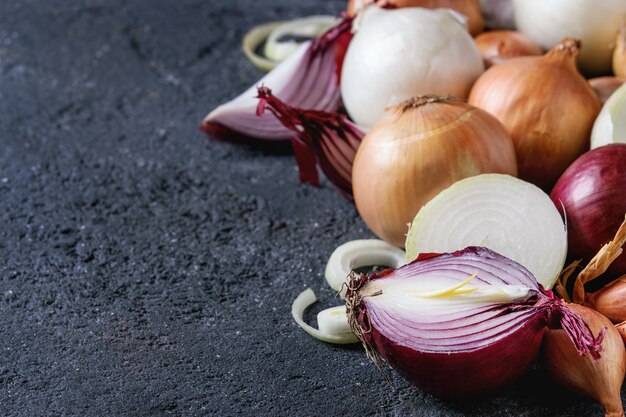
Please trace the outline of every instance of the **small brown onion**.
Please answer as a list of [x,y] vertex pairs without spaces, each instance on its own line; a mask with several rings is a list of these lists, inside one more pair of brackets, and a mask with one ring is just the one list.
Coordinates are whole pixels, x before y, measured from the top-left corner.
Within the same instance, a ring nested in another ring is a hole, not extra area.
[[364,138],[357,151],[352,170],[353,190],[356,207],[368,227],[380,238],[399,247],[403,247],[408,226],[420,208],[444,189],[461,179],[484,173],[501,173],[515,176],[517,172],[513,145],[505,129],[493,116],[458,99],[432,96],[421,96],[406,101],[389,110]]
[[595,359],[588,355],[580,356],[567,337],[564,330],[549,330],[544,334],[543,351],[547,369],[554,379],[569,389],[595,399],[604,407],[606,417],[613,417],[624,416],[621,399],[621,386],[624,379],[626,366],[626,353],[623,341],[619,333],[608,319],[601,314],[594,310],[577,304],[568,304],[569,308],[582,317],[595,336],[606,327],[600,359]]
[[613,72],[616,77],[626,78],[626,23],[621,29],[617,37],[615,48],[613,54],[613,60],[612,62]]
[[624,78],[605,76],[607,77],[599,77],[590,79],[589,83],[592,88],[602,103],[604,104],[608,99],[626,80]]
[[587,294],[585,298],[585,305],[596,310],[608,318],[615,323],[626,321],[626,275],[615,280],[601,289],[593,293]]
[[592,89],[576,68],[576,61],[580,48],[580,40],[566,39],[543,56],[513,58],[489,69],[478,79],[471,91],[468,102],[491,113],[502,122],[512,137],[516,151],[520,178],[531,182],[548,191],[569,165],[580,155],[589,149],[589,140],[594,121],[601,108],[601,103]]
[[496,31],[491,31],[482,33],[475,38],[476,43],[480,51],[487,68],[493,65],[514,57],[525,56],[542,55],[542,50],[540,46],[532,40],[519,32],[507,30],[500,30]]
[[[450,8],[464,15],[468,18],[468,31],[474,36],[484,31],[484,20],[482,16],[480,4],[479,0],[388,0],[380,3],[392,5],[399,8],[406,7],[421,7],[433,9],[440,8]],[[373,3],[375,0],[350,0],[347,9],[348,15],[352,16],[360,10],[364,4]]]

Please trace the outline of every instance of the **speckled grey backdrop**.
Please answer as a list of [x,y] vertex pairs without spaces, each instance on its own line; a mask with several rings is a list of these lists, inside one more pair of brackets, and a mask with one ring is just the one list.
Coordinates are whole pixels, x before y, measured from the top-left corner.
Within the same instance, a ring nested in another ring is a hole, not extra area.
[[206,112],[257,80],[261,74],[243,58],[239,44],[245,31],[256,23],[318,13],[338,13],[344,1],[236,0],[228,1],[186,0],[4,0],[0,2],[0,416],[74,415],[79,416],[239,415],[262,416],[560,416],[601,415],[598,405],[554,387],[538,368],[498,396],[466,404],[445,403],[417,391],[396,377],[396,389],[390,389],[359,349],[332,346],[310,338],[290,320],[290,302],[304,288],[311,285],[326,306],[335,302],[322,277],[325,261],[335,246],[351,239],[371,236],[352,208],[326,182],[319,190],[298,184],[293,157],[286,151],[208,141],[196,128]]

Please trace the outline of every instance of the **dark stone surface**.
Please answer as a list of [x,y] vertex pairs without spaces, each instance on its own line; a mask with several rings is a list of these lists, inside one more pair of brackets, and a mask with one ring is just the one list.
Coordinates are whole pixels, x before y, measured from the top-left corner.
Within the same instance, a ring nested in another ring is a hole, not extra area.
[[397,416],[551,416],[602,415],[597,404],[557,389],[538,368],[531,371],[520,382],[496,396],[463,405],[443,402],[413,389],[397,377],[392,390],[359,349],[333,346],[311,339],[290,318],[290,301],[308,285],[315,290],[325,307],[335,302],[322,277],[325,261],[335,246],[351,239],[371,236],[352,208],[326,182],[319,190],[298,184],[293,157],[287,152],[208,141],[196,128],[205,113],[258,79],[262,75],[243,58],[239,45],[244,32],[256,23],[318,13],[333,13],[342,9],[344,1],[236,0],[229,1],[183,0],[157,1],[151,0],[3,0],[0,4],[0,416],[74,415],[81,416],[124,415]]

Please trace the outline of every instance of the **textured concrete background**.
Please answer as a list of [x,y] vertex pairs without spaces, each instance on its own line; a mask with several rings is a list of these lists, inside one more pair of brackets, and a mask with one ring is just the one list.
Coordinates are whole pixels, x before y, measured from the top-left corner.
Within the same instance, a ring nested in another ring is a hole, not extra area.
[[327,258],[336,245],[352,239],[371,236],[352,208],[326,182],[319,190],[298,184],[294,160],[289,151],[207,141],[196,128],[205,113],[257,80],[262,75],[243,58],[239,45],[244,32],[256,23],[319,13],[335,13],[343,7],[344,1],[236,0],[229,1],[157,0],[4,0],[0,2],[0,416],[76,415],[363,416],[559,416],[602,415],[597,404],[555,388],[538,367],[502,394],[468,404],[445,403],[413,389],[397,377],[392,390],[358,348],[332,346],[310,338],[290,318],[290,303],[303,288],[311,286],[323,302],[316,309],[335,303],[321,276]]

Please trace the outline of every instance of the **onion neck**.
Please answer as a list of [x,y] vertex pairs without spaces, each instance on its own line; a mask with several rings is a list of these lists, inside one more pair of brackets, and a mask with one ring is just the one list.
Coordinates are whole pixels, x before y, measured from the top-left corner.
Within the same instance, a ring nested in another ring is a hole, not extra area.
[[437,103],[450,104],[455,102],[464,101],[461,98],[452,96],[423,95],[422,95],[410,98],[402,102],[395,106],[390,107],[390,109],[393,109],[401,114],[403,114],[411,110],[413,110],[432,103]]
[[582,44],[581,40],[573,38],[565,38],[558,44],[545,54],[544,58],[570,64],[576,69],[576,61],[579,55]]

